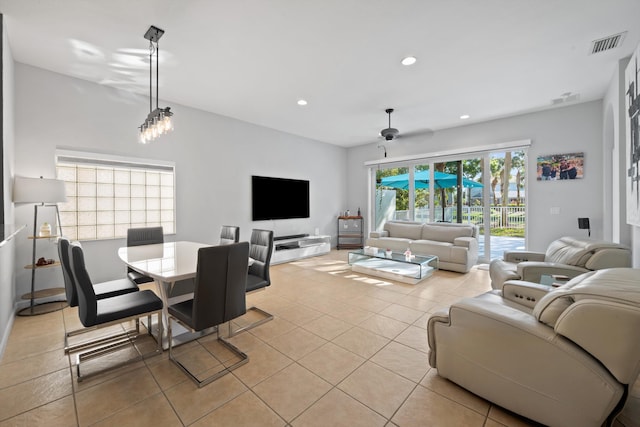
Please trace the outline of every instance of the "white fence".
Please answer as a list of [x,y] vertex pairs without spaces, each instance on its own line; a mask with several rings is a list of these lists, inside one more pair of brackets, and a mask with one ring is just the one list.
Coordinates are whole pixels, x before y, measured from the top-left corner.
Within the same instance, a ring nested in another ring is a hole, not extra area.
[[[490,207],[491,217],[491,228],[501,228],[524,229],[525,225],[525,207]],[[432,220],[428,209],[416,209],[414,220],[419,222],[440,221],[457,222],[457,211],[455,207],[446,207],[443,212],[443,208],[436,208],[434,211],[435,214]],[[484,225],[484,209],[481,207],[476,207],[462,206],[462,223],[470,222],[480,226]],[[400,210],[394,212],[393,219],[400,220],[411,220],[409,210]]]

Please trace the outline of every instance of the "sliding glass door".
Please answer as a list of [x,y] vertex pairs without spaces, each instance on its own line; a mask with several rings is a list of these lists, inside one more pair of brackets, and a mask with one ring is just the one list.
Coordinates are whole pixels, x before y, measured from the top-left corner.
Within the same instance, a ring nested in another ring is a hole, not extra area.
[[525,193],[526,161],[525,150],[516,151],[508,151],[492,152],[489,157],[491,176],[491,182],[489,198],[491,213],[489,230],[484,236],[490,240],[489,249],[487,255],[490,259],[502,257],[504,250],[525,250],[526,214],[526,197]]
[[[389,220],[407,220],[412,219],[409,210],[409,202],[408,167],[401,167],[397,168],[377,169],[376,174],[375,192],[373,212],[375,212],[375,219],[374,230],[381,230],[385,222]],[[396,177],[405,175],[403,183],[403,178],[396,179]]]
[[[476,222],[482,220],[482,190],[483,186],[482,165],[482,158],[472,158],[445,162],[434,163],[434,220],[448,222]],[[471,214],[475,212],[481,216]]]
[[525,180],[526,172],[525,151],[512,151],[490,152],[474,156],[444,159],[390,168],[377,167],[375,175],[375,195],[372,210],[375,214],[375,223],[372,228],[380,231],[387,220],[404,220],[424,222],[450,222],[473,223],[479,227],[479,256],[482,263],[501,256],[505,250],[523,249],[526,226]]

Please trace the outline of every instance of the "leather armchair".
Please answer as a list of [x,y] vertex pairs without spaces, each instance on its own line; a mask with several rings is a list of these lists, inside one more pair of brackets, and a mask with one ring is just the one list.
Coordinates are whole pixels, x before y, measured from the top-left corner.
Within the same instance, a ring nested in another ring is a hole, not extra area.
[[549,426],[592,426],[611,425],[627,400],[629,385],[635,382],[640,372],[640,342],[637,332],[640,328],[640,269],[616,268],[595,271],[580,275],[561,287],[551,290],[540,285],[519,281],[507,281],[502,291],[494,290],[476,297],[460,300],[447,310],[434,314],[428,321],[429,364],[438,370],[439,375],[502,407]]
[[563,237],[552,242],[544,253],[527,251],[508,251],[504,253],[504,258],[492,260],[489,268],[491,280],[491,284],[494,289],[502,289],[502,284],[508,280],[522,280],[536,283],[540,283],[542,275],[562,275],[572,278],[587,272],[606,268],[631,267],[631,251],[626,247],[616,243],[586,239],[579,239],[571,237]]

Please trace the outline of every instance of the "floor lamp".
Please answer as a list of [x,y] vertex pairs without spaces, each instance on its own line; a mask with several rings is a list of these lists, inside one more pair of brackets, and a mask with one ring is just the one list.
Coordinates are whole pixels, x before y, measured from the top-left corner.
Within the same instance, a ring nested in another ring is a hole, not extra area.
[[[32,259],[31,270],[31,284],[30,303],[29,307],[19,311],[17,315],[27,316],[47,313],[61,309],[66,306],[66,301],[51,301],[38,304],[35,303],[36,296],[35,285],[36,257],[36,241],[39,236],[37,227],[38,215],[38,209],[44,207],[55,207],[57,216],[57,221],[61,236],[62,232],[59,212],[57,202],[66,202],[65,182],[60,180],[53,179],[18,177],[14,177],[13,200],[14,203],[35,203],[34,210]],[[56,231],[54,228],[52,235],[43,237],[56,237]]]

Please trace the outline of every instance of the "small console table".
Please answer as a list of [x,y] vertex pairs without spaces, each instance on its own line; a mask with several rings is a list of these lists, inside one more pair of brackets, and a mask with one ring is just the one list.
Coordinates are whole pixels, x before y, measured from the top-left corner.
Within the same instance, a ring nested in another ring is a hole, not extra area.
[[339,216],[337,220],[337,249],[354,249],[363,248],[363,216]]
[[279,236],[274,238],[274,251],[272,255],[271,264],[278,264],[300,259],[329,253],[331,248],[331,237],[323,235],[313,236],[306,234],[298,234],[300,235]]

